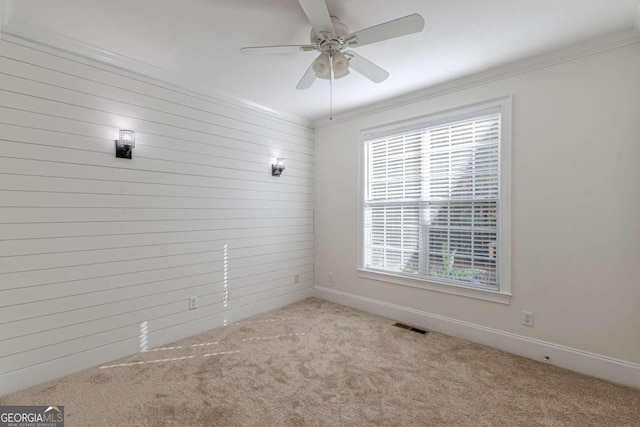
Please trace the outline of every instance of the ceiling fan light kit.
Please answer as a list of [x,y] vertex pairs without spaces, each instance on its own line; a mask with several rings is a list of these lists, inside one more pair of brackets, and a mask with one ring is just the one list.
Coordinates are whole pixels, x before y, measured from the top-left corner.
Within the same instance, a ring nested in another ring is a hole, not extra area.
[[334,53],[332,57],[332,66],[335,79],[339,79],[344,77],[349,74],[349,59],[343,52],[337,51],[339,52]]
[[350,33],[348,27],[335,16],[330,16],[324,0],[298,0],[312,26],[310,38],[311,45],[291,45],[246,47],[241,49],[241,53],[272,53],[317,51],[321,53],[311,64],[295,88],[300,90],[309,89],[316,79],[323,79],[327,80],[340,79],[348,75],[351,69],[362,75],[374,83],[379,83],[387,79],[390,73],[351,50],[360,46],[371,44],[419,32],[424,29],[424,20],[420,14],[413,14],[358,31]]
[[326,79],[330,79],[331,69],[331,60],[328,52],[322,52],[314,61],[312,65],[313,70],[317,78]]

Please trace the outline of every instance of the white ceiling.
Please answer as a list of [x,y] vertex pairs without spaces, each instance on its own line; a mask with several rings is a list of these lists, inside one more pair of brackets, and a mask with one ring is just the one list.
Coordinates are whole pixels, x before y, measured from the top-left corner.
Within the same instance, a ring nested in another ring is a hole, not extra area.
[[[33,25],[154,66],[173,73],[189,86],[200,86],[223,97],[241,99],[311,120],[328,116],[329,82],[318,79],[308,91],[297,91],[294,87],[315,56],[313,52],[288,55],[241,55],[238,50],[244,46],[308,43],[310,26],[297,0],[15,0],[10,3],[11,19]],[[640,0],[327,0],[329,12],[338,17],[354,31],[416,12],[426,18],[425,30],[421,33],[358,48],[357,52],[389,71],[392,75],[383,83],[375,84],[354,73],[334,83],[334,112],[340,112],[407,93],[523,58],[610,33],[633,28]]]

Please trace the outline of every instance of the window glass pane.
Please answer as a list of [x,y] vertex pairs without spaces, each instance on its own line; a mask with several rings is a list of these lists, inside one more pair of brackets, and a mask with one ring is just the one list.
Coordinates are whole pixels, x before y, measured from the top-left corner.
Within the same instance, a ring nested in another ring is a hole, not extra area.
[[368,266],[374,268],[395,272],[418,274],[419,248],[419,236],[420,232],[419,219],[419,209],[418,204],[402,206],[371,206],[367,208],[366,216],[368,223],[368,228],[366,245],[369,253]]
[[495,113],[366,141],[367,163],[365,213],[365,267],[489,289],[498,289],[497,261],[500,150],[500,113]]
[[416,199],[420,197],[420,186],[422,163],[421,145],[422,141],[422,131],[386,138],[368,141],[368,199],[373,200],[408,199]]

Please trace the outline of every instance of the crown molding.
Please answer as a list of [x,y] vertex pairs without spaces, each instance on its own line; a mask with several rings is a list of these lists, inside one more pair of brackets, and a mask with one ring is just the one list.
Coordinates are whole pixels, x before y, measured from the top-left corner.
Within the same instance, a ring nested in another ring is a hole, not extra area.
[[9,12],[9,7],[8,3],[4,0],[0,0],[0,33],[2,33],[3,28],[8,20]]
[[[38,27],[5,15],[2,27],[2,38],[8,41],[52,52],[58,55],[70,56],[75,60],[92,60],[124,72],[135,74],[136,78],[148,81],[161,86],[220,105],[254,115],[306,129],[312,129],[312,122],[302,117],[287,113],[247,100],[214,92],[207,88],[191,84],[184,78],[165,70],[135,59],[109,51],[73,38]],[[10,13],[10,2],[6,0],[0,0],[4,6],[4,12]]]
[[[322,119],[314,122],[314,128],[326,127],[357,118],[366,116],[394,108],[422,101],[487,83],[570,61],[606,51],[640,42],[640,34],[634,28],[593,39],[500,66],[484,71],[432,86],[423,89],[347,111],[333,116],[333,120]],[[640,12],[636,20],[636,26],[640,17]]]
[[11,2],[8,0],[0,0],[0,32],[4,28],[7,23],[12,19],[13,15],[11,6]]

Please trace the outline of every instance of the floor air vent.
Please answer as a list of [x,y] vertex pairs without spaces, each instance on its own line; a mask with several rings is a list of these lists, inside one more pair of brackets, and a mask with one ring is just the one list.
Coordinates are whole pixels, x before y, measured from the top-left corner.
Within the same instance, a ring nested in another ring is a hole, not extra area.
[[426,334],[428,331],[413,327],[405,324],[399,323],[398,322],[393,325],[393,326],[408,330],[422,334]]

